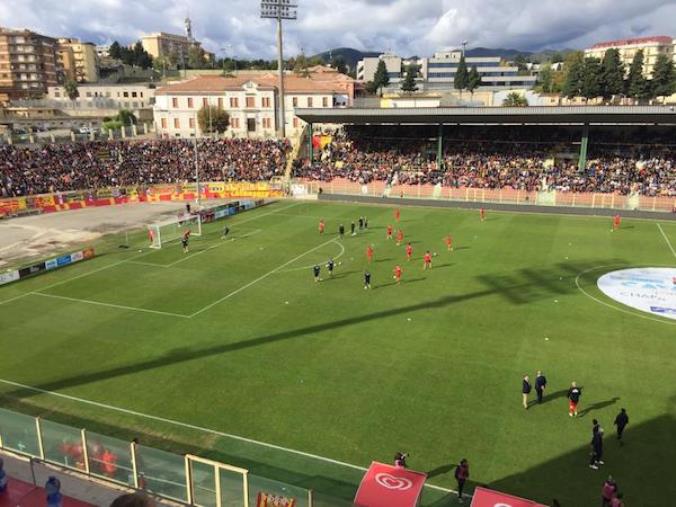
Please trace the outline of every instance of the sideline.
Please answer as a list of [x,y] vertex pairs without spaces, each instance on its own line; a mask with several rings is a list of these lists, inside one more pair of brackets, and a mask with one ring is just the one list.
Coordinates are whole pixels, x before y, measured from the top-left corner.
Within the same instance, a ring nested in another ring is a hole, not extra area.
[[676,258],[676,251],[675,251],[663,229],[659,223],[655,223],[660,231],[670,250],[673,256]]

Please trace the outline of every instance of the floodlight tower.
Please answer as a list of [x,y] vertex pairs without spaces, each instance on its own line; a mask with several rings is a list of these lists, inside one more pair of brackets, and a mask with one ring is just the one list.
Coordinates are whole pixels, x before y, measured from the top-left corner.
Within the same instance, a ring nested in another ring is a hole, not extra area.
[[261,0],[261,18],[271,18],[277,20],[277,37],[279,90],[278,113],[278,134],[280,138],[285,138],[285,133],[284,82],[283,38],[282,33],[282,19],[293,20],[297,19],[297,4],[292,0]]

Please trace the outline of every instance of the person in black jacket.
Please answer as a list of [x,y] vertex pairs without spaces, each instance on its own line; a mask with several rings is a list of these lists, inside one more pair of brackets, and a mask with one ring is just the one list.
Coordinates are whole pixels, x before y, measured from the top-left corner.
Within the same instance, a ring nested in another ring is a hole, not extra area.
[[523,376],[522,385],[522,399],[523,407],[528,410],[528,396],[531,391],[532,388],[529,379],[528,375]]
[[592,439],[591,444],[592,449],[589,467],[595,470],[598,470],[599,466],[604,464],[603,457],[603,433],[604,433],[602,428],[598,428],[598,431],[595,432]]
[[536,376],[535,383],[535,387],[537,399],[537,404],[542,403],[544,391],[545,391],[547,383],[547,379],[541,371],[538,371]]
[[620,413],[616,417],[614,421],[614,425],[616,426],[617,430],[617,438],[620,442],[620,445],[623,445],[623,441],[622,438],[625,427],[629,424],[629,419],[627,414],[625,408],[621,408]]

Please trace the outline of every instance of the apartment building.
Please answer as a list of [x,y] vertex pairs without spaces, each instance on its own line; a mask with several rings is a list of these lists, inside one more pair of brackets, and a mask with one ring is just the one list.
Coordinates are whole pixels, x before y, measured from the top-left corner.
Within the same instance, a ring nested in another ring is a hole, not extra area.
[[[271,73],[263,75],[257,74],[249,76],[240,73],[237,77],[202,76],[158,89],[155,95],[154,120],[157,132],[164,137],[181,137],[202,136],[197,121],[197,113],[203,106],[210,105],[224,109],[230,116],[230,125],[227,135],[235,137],[253,137],[258,138],[275,137],[277,129],[276,109],[279,98],[276,75]],[[353,100],[343,83],[317,79],[289,75],[285,77],[285,124],[287,135],[292,138],[302,131],[304,124],[294,113],[301,108],[331,108],[347,106]]]
[[601,60],[608,49],[618,49],[621,61],[625,66],[628,69],[638,51],[642,49],[644,57],[644,75],[648,78],[652,78],[654,68],[657,58],[660,54],[666,54],[676,62],[676,53],[675,48],[676,40],[669,36],[653,36],[647,37],[613,40],[598,43],[584,50],[585,57],[594,57]]
[[62,81],[63,74],[58,61],[58,40],[27,30],[19,30],[0,28],[0,103],[42,94],[47,91],[47,87],[56,85]]
[[[437,51],[432,57],[407,60],[392,54],[384,54],[377,57],[366,58],[359,62],[357,68],[357,78],[364,81],[372,81],[379,62],[384,60],[390,79],[390,90],[399,88],[406,67],[410,64],[416,64],[419,69],[419,76],[418,83],[421,90],[434,92],[436,91],[453,89],[455,77],[463,53],[459,50]],[[536,77],[532,75],[520,75],[516,66],[503,65],[500,57],[473,57],[469,56],[465,59],[468,70],[475,66],[482,78],[481,90],[530,89],[536,84]]]
[[78,39],[68,38],[62,38],[58,40],[59,46],[59,60],[64,72],[65,78],[74,80],[81,83],[96,83],[99,78],[99,61],[96,47],[93,43],[82,42]]
[[150,108],[154,105],[155,89],[154,85],[134,83],[136,84],[86,84],[78,86],[79,96],[75,101],[71,101],[65,92],[63,86],[53,86],[48,88],[47,98],[55,107],[60,102],[76,108],[103,108],[128,109],[134,110]]

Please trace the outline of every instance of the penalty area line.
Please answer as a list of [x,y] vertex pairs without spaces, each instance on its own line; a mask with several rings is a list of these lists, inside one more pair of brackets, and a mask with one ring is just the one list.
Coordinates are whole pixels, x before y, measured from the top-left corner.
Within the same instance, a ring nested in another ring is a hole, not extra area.
[[63,300],[73,302],[84,303],[88,304],[113,308],[161,315],[182,318],[191,318],[187,315],[174,313],[128,306],[83,299],[69,297],[39,292],[32,292],[29,294],[45,297]]
[[[48,390],[0,378],[0,383],[27,390],[96,407],[167,424],[217,436],[222,437],[281,451],[332,464],[349,468],[360,471],[367,471],[366,467],[361,466],[322,456],[298,450],[224,432],[176,420],[144,413],[129,409]],[[457,494],[457,491],[430,484],[425,484],[426,487],[447,493]],[[471,497],[471,495],[465,494],[464,496]]]
[[659,223],[656,223],[656,224],[672,254],[676,259],[676,252],[670,241]]

